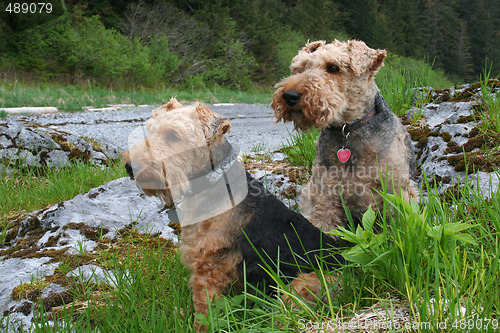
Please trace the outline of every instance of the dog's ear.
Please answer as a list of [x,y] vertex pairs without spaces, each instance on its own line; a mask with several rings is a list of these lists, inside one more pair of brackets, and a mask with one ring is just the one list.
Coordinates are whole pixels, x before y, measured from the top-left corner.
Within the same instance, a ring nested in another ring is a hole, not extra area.
[[231,128],[231,125],[228,119],[214,112],[207,107],[200,104],[196,104],[195,108],[198,115],[199,120],[202,126],[206,140],[209,142],[220,142],[225,134],[229,132]]
[[177,98],[172,97],[167,104],[165,104],[156,109],[152,111],[152,116],[154,117],[166,112],[181,108],[184,107],[175,99]]
[[352,40],[348,42],[348,51],[350,60],[350,64],[351,68],[356,76],[358,76],[366,72],[371,72],[371,76],[375,75],[378,71],[383,65],[383,62],[386,56],[386,50],[376,50],[368,47],[364,42]]
[[302,50],[303,51],[309,53],[314,53],[318,48],[323,46],[325,45],[325,41],[321,40],[317,41],[311,42],[307,42],[305,46]]
[[176,109],[182,108],[183,107],[182,104],[179,103],[176,98],[172,97],[167,104],[166,104],[160,107],[166,111],[170,111]]

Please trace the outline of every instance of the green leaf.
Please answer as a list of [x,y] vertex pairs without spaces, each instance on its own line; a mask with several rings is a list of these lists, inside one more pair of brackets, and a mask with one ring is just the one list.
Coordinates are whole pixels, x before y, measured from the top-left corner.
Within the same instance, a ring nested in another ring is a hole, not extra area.
[[208,326],[209,324],[208,320],[206,316],[200,313],[194,313],[194,315],[198,320],[200,324]]
[[444,225],[444,234],[447,236],[462,232],[462,231],[478,226],[476,225],[469,224],[463,223],[449,223]]
[[359,265],[364,266],[373,260],[371,253],[367,252],[367,250],[361,245],[356,245],[356,246],[343,253],[342,254],[342,255],[346,260]]
[[473,237],[469,234],[456,234],[452,236],[456,240],[471,244],[476,245],[477,245],[477,243]]
[[363,233],[364,230],[363,229],[360,225],[358,225],[356,231],[356,236],[359,241],[360,241],[364,240]]
[[348,242],[357,244],[358,243],[358,239],[357,239],[355,234],[352,232],[348,230],[343,227],[338,227],[338,229],[336,230],[332,230],[325,233],[340,237]]
[[430,237],[434,239],[441,240],[443,232],[443,226],[435,226],[431,228],[427,231],[427,232],[429,236]]
[[369,209],[363,214],[362,220],[362,224],[365,231],[372,231],[376,216],[375,212],[372,210],[371,205],[367,208]]
[[372,239],[369,244],[370,247],[375,248],[382,245],[386,238],[386,235],[383,234],[379,234],[372,238]]
[[372,231],[363,231],[363,238],[364,240],[368,240],[372,239],[373,235],[374,235]]

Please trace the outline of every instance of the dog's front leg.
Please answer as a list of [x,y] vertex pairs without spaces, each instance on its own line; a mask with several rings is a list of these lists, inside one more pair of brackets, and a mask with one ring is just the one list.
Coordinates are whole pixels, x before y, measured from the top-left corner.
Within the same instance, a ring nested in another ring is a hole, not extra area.
[[[206,260],[199,264],[192,272],[190,279],[190,283],[192,288],[194,308],[195,312],[207,316],[209,303],[215,299],[217,299],[227,292],[232,283],[236,280],[236,266],[230,262],[220,261],[220,257],[215,260]],[[195,328],[197,332],[205,332],[207,327],[199,323],[199,321],[195,319]]]

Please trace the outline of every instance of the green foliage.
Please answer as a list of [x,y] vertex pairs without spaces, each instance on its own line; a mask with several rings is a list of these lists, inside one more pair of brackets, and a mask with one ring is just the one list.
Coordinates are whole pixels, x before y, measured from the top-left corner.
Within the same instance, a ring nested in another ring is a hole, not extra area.
[[106,29],[98,16],[86,17],[77,11],[75,14],[66,14],[44,25],[18,33],[20,55],[18,65],[23,69],[36,71],[43,75],[54,76],[69,76],[73,78],[97,78],[102,82],[123,82],[127,80],[132,80],[136,83],[151,86],[163,80],[168,78],[179,62],[177,56],[168,51],[168,41],[162,35],[152,41],[149,47],[142,44],[137,40],[131,41],[113,28]]
[[[180,62],[180,60],[178,56],[169,50],[169,42],[167,37],[163,35],[159,35],[150,41],[148,50],[149,52],[148,57],[151,63],[149,70],[144,71],[136,70],[136,72],[141,73],[145,76],[144,80],[149,80],[151,84],[162,81],[169,82],[173,81],[173,74]],[[137,44],[140,42],[136,41],[134,42]]]
[[320,132],[318,129],[313,129],[307,132],[300,132],[294,135],[290,135],[287,139],[287,143],[280,150],[286,155],[288,160],[291,165],[299,166],[303,166],[310,170],[311,170],[313,163],[316,151],[316,146],[315,141],[318,139]]
[[207,67],[209,68],[201,75],[206,81],[220,84],[231,88],[244,89],[242,90],[250,89],[252,85],[251,76],[250,76],[252,68],[251,67],[254,62],[253,57],[247,54],[243,44],[239,41],[235,40],[231,40],[227,42],[220,41],[214,44],[213,48],[215,53],[221,55],[214,58]]
[[75,72],[81,71],[89,74],[94,77],[100,75],[106,80],[119,76],[131,69],[132,65],[131,57],[127,57],[133,53],[138,54],[140,58],[142,49],[138,48],[134,50],[126,38],[120,34],[114,29],[106,29],[98,16],[93,16],[89,18],[83,17],[73,17],[77,20],[70,23],[70,16],[65,23],[65,29],[62,36],[50,44],[54,46],[63,41],[66,45],[60,45],[61,48],[69,53],[67,58],[67,64]]
[[201,76],[206,86],[216,85],[244,89],[254,84],[273,84],[288,73],[289,60],[307,40],[360,39],[372,47],[385,49],[403,56],[430,59],[436,66],[461,79],[477,79],[485,61],[493,65],[493,72],[500,72],[498,30],[500,17],[496,14],[500,0],[485,1],[481,0],[447,2],[402,0],[346,0],[310,1],[259,0],[250,2],[221,0],[213,1],[159,1],[134,3],[127,1],[104,1],[89,0],[84,4],[68,3],[68,12],[61,16],[61,7],[48,23],[44,17],[25,16],[18,19],[10,19],[6,13],[0,11],[0,68],[16,73],[19,69],[34,74],[35,78],[58,78],[74,80],[91,79],[106,83],[131,83],[152,86],[162,83],[180,83],[194,76]]
[[[448,80],[442,71],[433,69],[432,66],[423,61],[402,57],[389,53],[384,65],[380,70],[376,77],[376,82],[380,89],[382,94],[387,101],[393,112],[399,115],[405,114],[408,109],[415,105],[421,105],[427,102],[425,90],[429,90],[432,88],[446,88],[452,86],[452,82]],[[419,89],[423,89],[422,93],[417,93]]]
[[308,39],[298,31],[290,30],[285,33],[287,38],[278,41],[277,49],[275,54],[276,62],[275,69],[276,67],[276,76],[278,80],[282,78],[287,77],[290,73],[290,64],[292,60],[297,54],[298,50],[304,46],[304,41]]
[[[492,299],[498,298],[498,290],[479,289],[477,284],[494,285],[499,283],[498,267],[497,263],[500,258],[500,248],[496,238],[500,225],[500,192],[490,192],[491,199],[485,199],[483,193],[473,189],[468,179],[464,179],[465,184],[453,195],[444,200],[432,186],[425,180],[425,185],[428,195],[425,203],[406,202],[401,196],[388,193],[386,188],[381,194],[384,198],[384,205],[378,215],[370,208],[363,216],[362,224],[353,229],[340,228],[332,233],[355,245],[343,253],[345,258],[359,267],[363,272],[363,276],[372,276],[378,293],[383,286],[396,290],[409,300],[412,311],[419,314],[423,320],[435,325],[439,322],[459,320],[477,314],[488,314],[497,313],[498,307]],[[381,227],[375,232],[373,226],[376,222]]]
[[[330,233],[356,245],[343,254],[345,259],[360,266],[364,270],[373,270],[377,272],[377,277],[390,282],[402,289],[405,287],[406,279],[394,276],[394,269],[401,271],[407,270],[414,266],[415,258],[425,261],[425,266],[438,263],[442,268],[447,262],[442,257],[442,253],[449,253],[456,247],[457,241],[470,244],[477,245],[475,239],[468,233],[463,232],[467,230],[478,226],[472,224],[449,222],[443,210],[442,203],[437,201],[422,209],[416,202],[407,203],[402,197],[387,193],[381,193],[386,203],[390,205],[396,216],[380,220],[389,222],[381,226],[385,233],[377,233],[373,227],[376,219],[376,214],[370,207],[362,217],[362,225],[358,225],[354,232],[342,227]],[[411,251],[400,246],[416,239],[420,241],[412,246]],[[398,240],[392,243],[387,242],[387,238]],[[434,214],[439,214],[440,218],[436,219]],[[416,275],[409,278],[414,279]]]

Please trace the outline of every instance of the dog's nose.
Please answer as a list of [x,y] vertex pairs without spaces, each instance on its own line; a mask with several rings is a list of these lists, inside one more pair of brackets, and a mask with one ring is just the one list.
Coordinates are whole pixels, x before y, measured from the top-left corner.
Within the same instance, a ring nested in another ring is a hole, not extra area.
[[127,173],[131,179],[135,179],[134,178],[133,170],[131,162],[127,162],[125,165],[125,168]]
[[291,106],[293,106],[297,104],[300,99],[302,95],[302,94],[295,90],[289,90],[283,93],[283,97],[288,105]]

